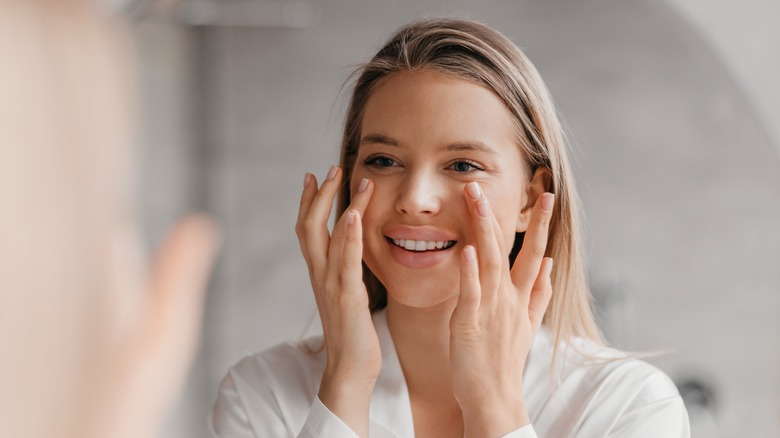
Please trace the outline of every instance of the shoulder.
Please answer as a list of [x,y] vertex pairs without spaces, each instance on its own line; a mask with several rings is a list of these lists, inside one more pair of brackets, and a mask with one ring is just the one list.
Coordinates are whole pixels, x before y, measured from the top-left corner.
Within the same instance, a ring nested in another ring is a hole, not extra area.
[[[230,368],[221,382],[212,413],[212,426],[214,431],[239,429],[271,432],[271,426],[288,431],[300,430],[317,392],[326,360],[321,336],[295,342],[287,342],[258,353],[246,356]],[[225,436],[239,436],[231,432]],[[218,437],[224,435],[215,433]]]
[[283,393],[292,395],[296,393],[308,395],[313,389],[315,395],[325,366],[325,352],[322,346],[322,336],[299,341],[283,343],[261,352],[246,356],[230,368],[226,377],[232,381],[239,393],[248,396],[262,389],[272,391],[277,397]]
[[[535,398],[543,408],[538,412],[541,424],[548,423],[552,431],[569,434],[576,430],[596,434],[591,436],[609,436],[616,428],[637,427],[657,428],[657,424],[663,424],[681,431],[667,436],[686,436],[684,431],[687,427],[687,416],[683,402],[674,383],[662,370],[634,355],[606,347],[578,337],[560,346],[553,364],[553,345],[550,333],[544,333],[539,344],[533,347],[536,355],[532,370],[534,382],[540,382]],[[568,425],[566,430],[557,430],[563,425]]]
[[610,389],[607,393],[620,393],[624,399],[630,400],[634,403],[649,402],[671,398],[679,397],[679,393],[675,385],[665,372],[644,360],[641,354],[628,353],[604,346],[588,340],[577,338],[572,344],[574,350],[567,362],[568,369],[573,373],[579,372],[586,382],[597,386],[603,390]]

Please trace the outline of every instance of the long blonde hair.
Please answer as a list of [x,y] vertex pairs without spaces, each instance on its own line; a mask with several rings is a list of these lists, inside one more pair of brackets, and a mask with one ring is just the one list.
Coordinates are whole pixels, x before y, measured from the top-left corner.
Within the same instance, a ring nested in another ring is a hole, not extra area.
[[[363,65],[358,71],[346,117],[341,149],[340,163],[344,171],[344,183],[339,194],[338,213],[343,213],[350,202],[350,179],[360,143],[363,114],[367,101],[378,83],[399,72],[425,69],[476,83],[494,92],[504,103],[515,120],[517,139],[531,176],[539,168],[547,169],[553,177],[547,190],[555,194],[556,203],[550,225],[546,255],[556,260],[551,276],[553,293],[543,324],[553,332],[556,346],[575,337],[582,337],[603,344],[592,312],[590,295],[581,252],[580,205],[573,183],[562,127],[548,91],[536,69],[517,46],[500,33],[482,24],[471,21],[452,19],[436,19],[415,22],[400,29],[367,64]],[[369,294],[369,306],[373,313],[387,305],[387,290],[364,263],[364,278]],[[509,259],[513,262],[522,244],[523,233],[518,233]]]

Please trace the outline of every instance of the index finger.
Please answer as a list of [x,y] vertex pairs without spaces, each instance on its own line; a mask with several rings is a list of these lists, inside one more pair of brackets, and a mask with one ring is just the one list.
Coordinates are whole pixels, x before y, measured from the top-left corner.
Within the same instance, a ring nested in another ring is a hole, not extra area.
[[[365,211],[373,193],[374,186],[369,179],[363,178],[359,184],[358,191],[352,199],[350,204],[339,219],[335,225],[331,237],[331,243],[328,252],[329,260],[336,260],[344,252],[344,248],[347,233],[348,223],[350,212],[356,212],[361,219]],[[362,249],[360,255],[362,256]]]
[[550,193],[543,193],[538,199],[532,210],[529,225],[524,237],[522,247],[511,270],[512,281],[519,290],[530,293],[538,275],[540,267],[546,251],[550,223],[554,202],[554,195]]

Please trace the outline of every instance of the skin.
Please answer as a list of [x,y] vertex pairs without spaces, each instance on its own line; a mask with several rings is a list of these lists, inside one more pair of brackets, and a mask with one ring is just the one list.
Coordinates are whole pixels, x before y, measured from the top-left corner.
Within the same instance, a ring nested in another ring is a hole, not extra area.
[[0,74],[0,260],[0,389],[0,437],[131,438],[159,436],[168,413],[181,391],[198,346],[207,283],[217,251],[219,234],[211,219],[201,214],[188,215],[175,224],[151,263],[146,262],[131,197],[136,169],[131,165],[135,128],[132,111],[133,81],[129,33],[119,18],[88,0],[12,0],[0,2],[0,58],[14,62]]
[[[528,176],[514,132],[511,115],[497,96],[480,85],[428,71],[395,74],[375,88],[367,104],[362,125],[362,140],[351,180],[352,203],[329,235],[326,221],[343,174],[334,166],[319,189],[314,176],[307,173],[296,230],[307,262],[322,322],[328,359],[319,395],[325,405],[361,436],[367,436],[370,397],[382,364],[379,345],[367,307],[368,301],[359,263],[363,259],[388,290],[387,318],[409,392],[417,436],[501,436],[530,422],[523,398],[522,370],[552,293],[549,278],[553,260],[543,258],[554,196],[544,193],[550,174],[544,170]],[[388,239],[400,236],[445,236],[455,245],[432,257],[395,248]],[[511,271],[507,260],[515,232],[526,232],[526,242]]]
[[[110,436],[122,438],[158,436],[167,414],[180,393],[197,350],[207,286],[220,243],[219,231],[211,219],[203,214],[190,214],[177,221],[156,253],[150,266],[144,266],[134,234],[119,227],[110,238],[110,250],[112,295],[143,294],[146,298],[138,312],[127,321],[126,335],[111,349],[105,372],[87,424],[94,428],[94,435],[87,432],[78,436]],[[110,321],[123,319],[126,309],[115,308]]]

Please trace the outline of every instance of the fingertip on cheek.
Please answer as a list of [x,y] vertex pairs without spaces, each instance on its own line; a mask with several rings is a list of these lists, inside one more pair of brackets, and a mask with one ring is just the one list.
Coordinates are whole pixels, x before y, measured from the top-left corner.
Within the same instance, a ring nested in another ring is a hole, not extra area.
[[472,181],[466,185],[466,192],[469,197],[474,200],[477,200],[481,198],[482,194],[481,188],[480,188],[478,183],[474,181]]
[[476,260],[476,254],[475,249],[472,245],[468,245],[464,248],[463,252],[463,256],[465,261],[470,264],[475,262]]
[[369,184],[369,180],[366,178],[362,178],[358,186],[358,193],[362,193],[363,192],[367,189]]

